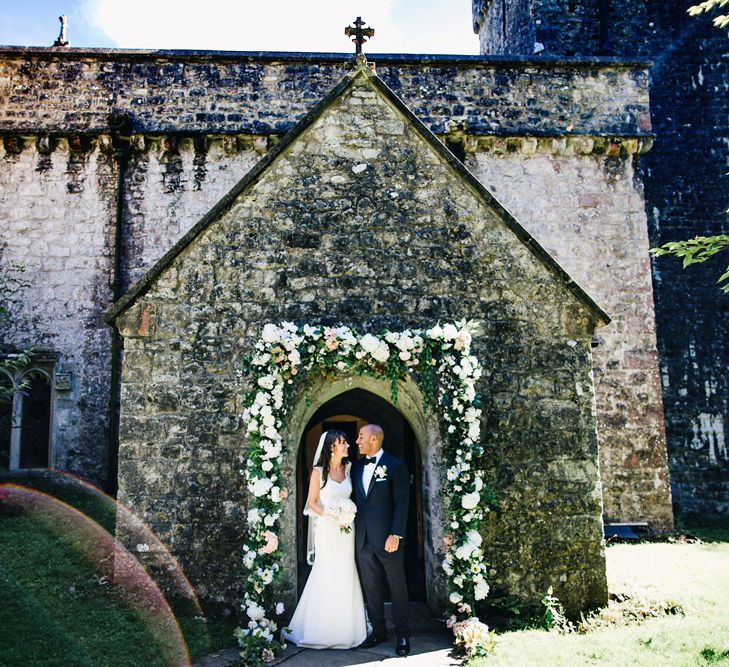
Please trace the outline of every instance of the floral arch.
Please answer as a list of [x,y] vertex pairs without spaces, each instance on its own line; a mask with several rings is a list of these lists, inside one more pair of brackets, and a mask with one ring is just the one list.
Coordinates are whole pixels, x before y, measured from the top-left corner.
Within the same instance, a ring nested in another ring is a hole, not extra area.
[[[249,493],[248,527],[243,550],[244,590],[242,606],[244,623],[236,632],[247,665],[272,660],[281,643],[277,640],[279,628],[275,618],[285,613],[284,604],[276,599],[276,585],[282,577],[282,551],[278,539],[283,508],[289,494],[282,471],[285,442],[282,433],[291,415],[296,391],[322,378],[331,380],[344,373],[364,375],[389,381],[392,403],[397,405],[401,383],[411,377],[422,393],[423,408],[437,414],[443,445],[444,466],[448,482],[443,495],[447,507],[445,523],[449,531],[443,538],[446,556],[441,565],[448,579],[450,624],[462,623],[472,637],[474,629],[486,638],[485,628],[473,616],[475,603],[489,594],[480,531],[484,516],[480,431],[481,412],[475,386],[481,375],[481,366],[470,349],[474,325],[467,323],[436,325],[426,330],[384,331],[380,336],[360,333],[348,327],[323,327],[288,323],[265,325],[254,352],[245,360],[243,372],[250,377],[251,388],[246,395],[243,419],[250,444],[243,473]],[[479,646],[462,646],[472,654]],[[456,642],[463,644],[463,634],[456,633]]]

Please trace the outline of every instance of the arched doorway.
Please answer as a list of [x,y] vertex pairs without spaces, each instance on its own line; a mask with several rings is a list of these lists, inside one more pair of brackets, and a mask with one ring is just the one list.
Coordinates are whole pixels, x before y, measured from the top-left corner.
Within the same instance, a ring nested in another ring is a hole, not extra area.
[[359,428],[368,423],[376,423],[382,426],[385,432],[385,447],[388,452],[405,462],[410,473],[410,507],[405,545],[405,562],[409,594],[412,601],[426,601],[426,584],[424,554],[422,474],[421,451],[414,432],[408,421],[393,405],[371,392],[358,388],[341,393],[320,406],[309,420],[302,434],[297,457],[296,529],[298,589],[300,595],[311,568],[306,564],[306,519],[303,512],[314,453],[321,433],[325,430],[335,428],[345,432],[350,443],[350,457],[355,459],[358,455],[355,443]]

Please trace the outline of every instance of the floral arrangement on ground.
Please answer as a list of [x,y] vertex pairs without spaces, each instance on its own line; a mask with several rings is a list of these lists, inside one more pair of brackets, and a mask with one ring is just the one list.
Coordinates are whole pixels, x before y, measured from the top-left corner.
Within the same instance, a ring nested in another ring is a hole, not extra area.
[[246,393],[243,417],[249,444],[243,473],[250,496],[247,518],[248,529],[243,549],[244,595],[241,607],[245,621],[236,631],[245,664],[252,665],[273,661],[276,652],[284,646],[279,637],[279,619],[285,612],[284,605],[275,599],[276,584],[281,575],[281,559],[277,531],[288,492],[281,471],[284,446],[282,432],[297,391],[319,377],[351,373],[389,379],[393,403],[397,402],[399,383],[411,376],[422,390],[426,410],[435,409],[441,425],[448,484],[445,493],[448,504],[449,531],[444,538],[445,558],[442,565],[449,581],[449,627],[453,628],[456,645],[469,658],[489,653],[493,646],[493,633],[473,615],[475,602],[486,598],[489,591],[480,530],[485,512],[481,461],[480,426],[481,412],[475,386],[482,372],[478,359],[471,354],[471,341],[477,327],[471,322],[437,324],[426,330],[385,331],[380,335],[359,332],[346,326],[330,327],[286,323],[265,325],[254,352],[245,359],[243,373],[249,376],[251,389]]

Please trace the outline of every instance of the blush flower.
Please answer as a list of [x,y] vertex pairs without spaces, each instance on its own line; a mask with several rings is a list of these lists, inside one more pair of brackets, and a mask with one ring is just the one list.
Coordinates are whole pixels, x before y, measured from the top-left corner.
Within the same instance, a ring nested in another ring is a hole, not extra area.
[[266,544],[258,551],[262,554],[271,554],[275,552],[279,546],[279,542],[277,536],[271,531],[264,531],[264,537]]

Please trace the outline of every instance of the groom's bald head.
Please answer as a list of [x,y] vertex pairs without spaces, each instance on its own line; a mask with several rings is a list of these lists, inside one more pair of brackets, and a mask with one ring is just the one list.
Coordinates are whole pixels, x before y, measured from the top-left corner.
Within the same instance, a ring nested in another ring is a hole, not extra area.
[[376,454],[382,446],[384,439],[384,431],[378,424],[369,424],[362,427],[359,432],[357,443],[359,447],[360,453],[369,456]]

